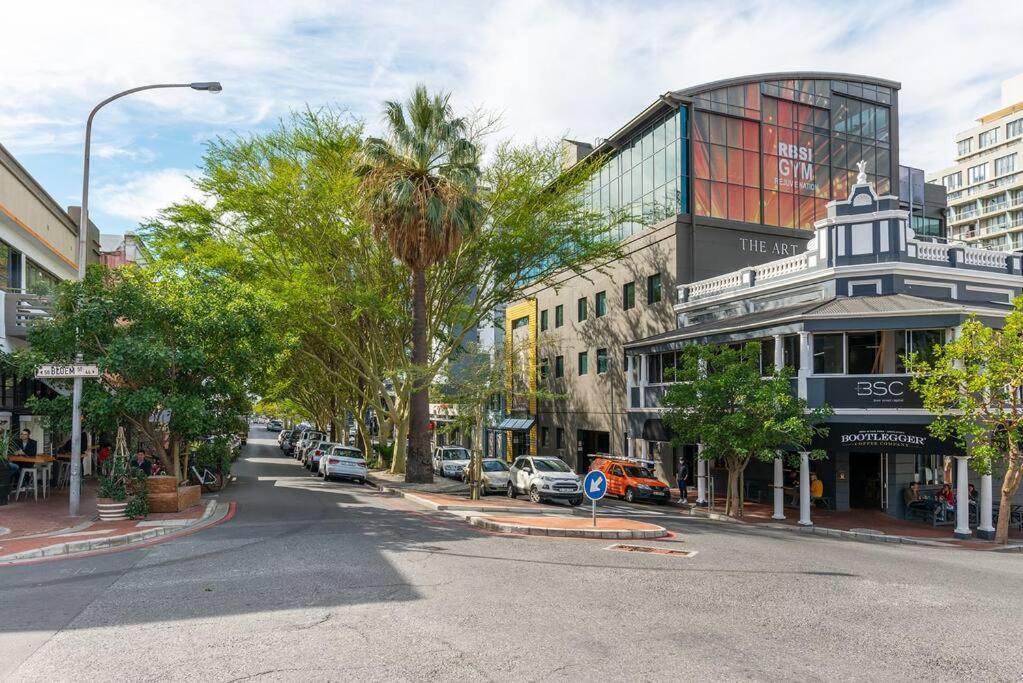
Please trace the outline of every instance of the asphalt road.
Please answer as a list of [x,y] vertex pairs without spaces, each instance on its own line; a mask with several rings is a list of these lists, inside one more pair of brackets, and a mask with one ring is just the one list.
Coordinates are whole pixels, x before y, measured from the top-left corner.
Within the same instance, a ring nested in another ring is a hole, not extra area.
[[220,495],[238,502],[236,518],[215,528],[144,549],[66,561],[0,569],[0,681],[451,680],[658,680],[677,678],[780,680],[1022,680],[1023,556],[872,544],[744,528],[737,525],[668,517],[680,538],[652,545],[698,551],[692,558],[607,551],[604,541],[488,536],[447,515],[424,513],[404,501],[349,484],[324,483],[308,476],[296,461],[284,458],[261,429],[256,429],[236,470],[240,480]]

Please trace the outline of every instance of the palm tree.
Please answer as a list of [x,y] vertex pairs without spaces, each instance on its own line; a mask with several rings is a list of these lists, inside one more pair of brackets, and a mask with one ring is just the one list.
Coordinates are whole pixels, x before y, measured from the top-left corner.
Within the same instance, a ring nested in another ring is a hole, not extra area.
[[368,138],[365,144],[363,165],[360,169],[371,222],[378,238],[386,241],[394,255],[411,271],[413,282],[412,372],[410,376],[412,390],[409,408],[409,446],[406,464],[406,482],[429,482],[434,478],[430,461],[429,412],[429,386],[433,376],[427,368],[429,354],[427,328],[426,273],[429,268],[447,258],[465,238],[477,230],[482,211],[477,195],[480,176],[479,151],[465,119],[453,115],[449,93],[429,94],[425,86],[418,85],[406,103],[388,101],[383,109],[388,128],[387,138]]

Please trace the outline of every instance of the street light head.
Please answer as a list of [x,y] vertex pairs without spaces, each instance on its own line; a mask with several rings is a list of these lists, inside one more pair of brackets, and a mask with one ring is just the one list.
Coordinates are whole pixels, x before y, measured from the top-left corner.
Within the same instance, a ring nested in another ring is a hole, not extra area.
[[193,89],[201,91],[207,91],[213,93],[218,93],[222,91],[222,85],[218,82],[193,82],[188,85]]

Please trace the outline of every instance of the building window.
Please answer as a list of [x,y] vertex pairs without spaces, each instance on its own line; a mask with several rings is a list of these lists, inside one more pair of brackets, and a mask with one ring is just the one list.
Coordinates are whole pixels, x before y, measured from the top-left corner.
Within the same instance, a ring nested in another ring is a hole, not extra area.
[[800,340],[799,335],[786,335],[783,339],[783,358],[784,366],[798,372],[800,368]]
[[934,361],[937,347],[945,344],[945,331],[941,329],[927,329],[923,330],[908,330],[904,332],[896,332],[896,371],[903,374],[906,370],[903,360],[905,356],[911,353],[916,353],[920,359],[929,363]]
[[1007,139],[1023,135],[1023,118],[1006,123],[1006,139]]
[[973,184],[985,181],[986,179],[986,162],[985,164],[981,164],[969,168],[968,173],[969,183]]
[[560,328],[564,323],[564,316],[563,305],[557,305],[555,308],[555,328]]
[[540,317],[540,330],[545,332],[548,328],[548,316],[549,310],[542,310]]
[[996,128],[980,133],[979,138],[979,148],[982,149],[988,147],[997,143],[997,135],[998,129]]
[[577,300],[577,320],[580,322],[587,320],[588,312],[588,301],[587,297],[584,297]]
[[596,317],[601,317],[605,315],[607,311],[607,299],[605,290],[595,294],[595,313]]
[[649,276],[647,279],[647,303],[650,304],[659,303],[661,300],[661,277],[659,273]]
[[60,280],[48,272],[30,259],[26,259],[25,288],[29,293],[38,294],[50,294],[54,293]]
[[555,364],[554,375],[555,379],[564,378],[564,356],[560,355],[555,357]]
[[865,333],[849,333],[846,338],[847,358],[847,372],[854,375],[879,374],[883,372],[883,360],[884,351],[881,342],[881,332],[867,332]]
[[547,380],[548,376],[549,368],[549,359],[545,357],[540,360],[540,380]]
[[995,159],[994,164],[994,173],[996,177],[1008,174],[1014,172],[1015,168],[1015,162],[1016,154],[1015,153]]
[[813,334],[813,369],[815,374],[839,374],[843,372],[843,336],[840,332],[833,334]]
[[960,140],[957,144],[957,148],[958,156],[962,157],[972,152],[972,138],[966,138],[968,139]]
[[761,347],[760,350],[760,364],[761,376],[772,376],[775,371],[775,364],[774,360],[775,348],[775,339],[772,337],[760,340]]
[[549,444],[549,429],[546,427],[541,427],[540,433],[541,437],[541,444],[546,448]]
[[529,319],[527,315],[523,317],[519,318],[512,321],[512,329],[514,330],[519,329],[528,325]]
[[564,448],[565,434],[563,428],[556,428],[556,448],[560,450]]
[[578,374],[581,376],[588,374],[588,351],[578,353]]
[[623,310],[629,310],[635,307],[635,282],[630,282],[623,285]]
[[606,373],[608,369],[608,361],[607,348],[597,349],[597,373],[602,374]]
[[947,190],[955,190],[962,187],[962,172],[955,172],[955,173],[943,176],[942,181]]

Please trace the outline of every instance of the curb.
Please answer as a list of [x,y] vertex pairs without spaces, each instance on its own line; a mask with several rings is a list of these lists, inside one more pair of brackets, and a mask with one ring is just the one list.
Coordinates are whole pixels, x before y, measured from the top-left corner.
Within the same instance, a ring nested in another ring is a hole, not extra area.
[[[230,504],[220,504],[214,500],[208,500],[203,515],[194,524],[184,527],[154,527],[118,536],[98,539],[84,539],[56,544],[0,557],[0,564],[16,563],[27,560],[64,558],[92,551],[112,549],[175,534],[197,531],[221,521],[231,510]],[[205,525],[215,514],[217,518]]]
[[555,528],[506,523],[483,517],[470,517],[469,521],[471,525],[490,531],[513,534],[521,534],[554,537],[583,538],[611,540],[628,540],[661,538],[669,535],[668,531],[662,527],[646,530],[615,530],[580,528]]

